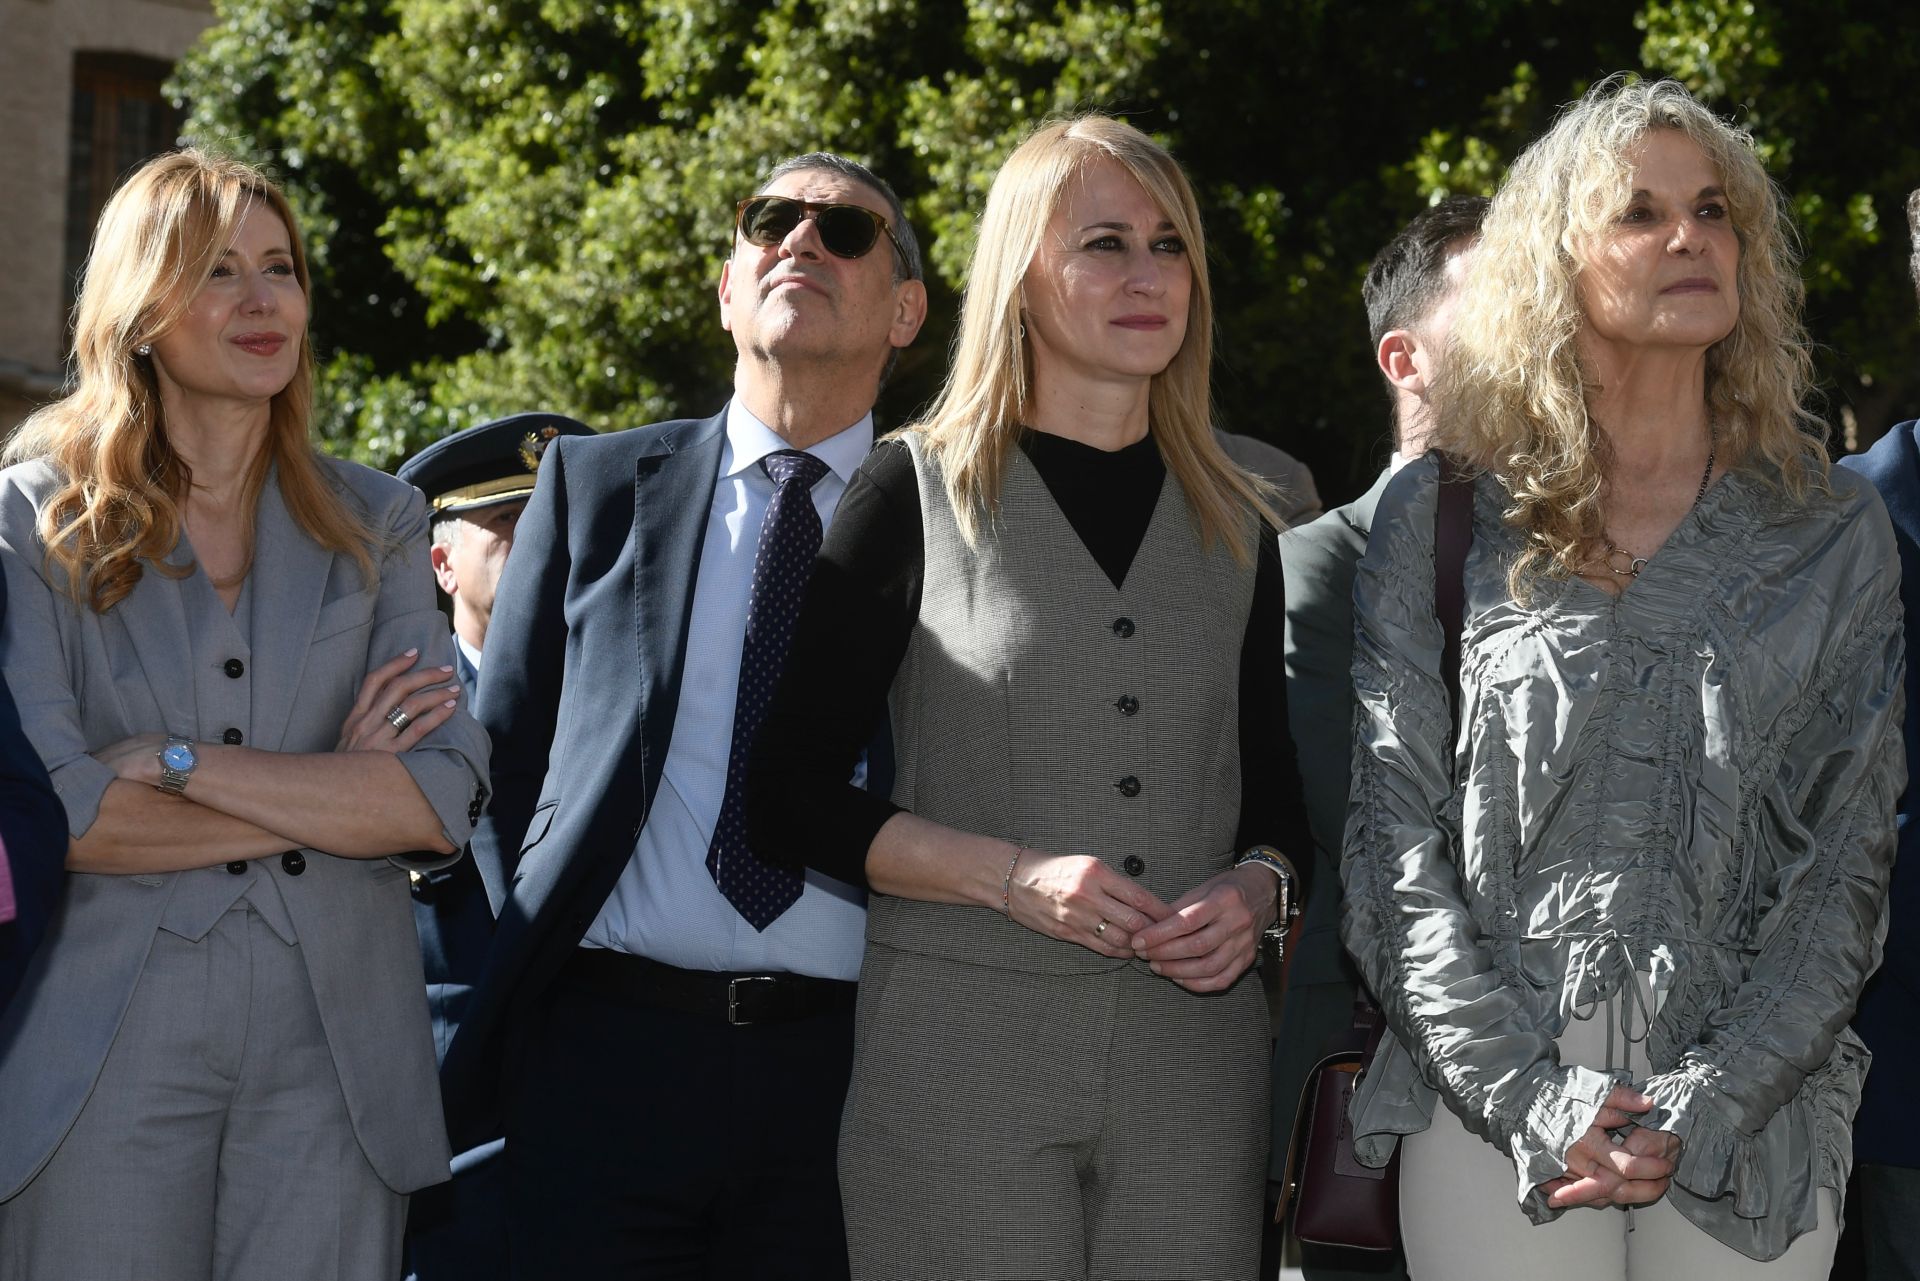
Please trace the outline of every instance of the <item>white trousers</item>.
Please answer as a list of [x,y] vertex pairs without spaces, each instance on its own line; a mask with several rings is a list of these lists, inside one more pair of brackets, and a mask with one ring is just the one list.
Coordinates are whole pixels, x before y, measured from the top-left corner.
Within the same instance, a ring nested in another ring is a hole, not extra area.
[[[1542,1277],[1584,1281],[1817,1281],[1827,1280],[1839,1234],[1836,1197],[1830,1189],[1818,1189],[1818,1227],[1794,1241],[1784,1256],[1770,1263],[1757,1262],[1707,1235],[1664,1200],[1628,1211],[1614,1208],[1574,1208],[1551,1223],[1534,1226],[1517,1206],[1515,1169],[1511,1158],[1468,1130],[1442,1102],[1429,1129],[1401,1141],[1400,1216],[1410,1281],[1533,1281]],[[1611,1008],[1602,1008],[1589,1020],[1573,1020],[1557,1042],[1562,1062],[1606,1069]],[[1615,1026],[1612,1050],[1618,1067],[1623,1055],[1636,1081],[1650,1075],[1643,1042],[1629,1043]]]

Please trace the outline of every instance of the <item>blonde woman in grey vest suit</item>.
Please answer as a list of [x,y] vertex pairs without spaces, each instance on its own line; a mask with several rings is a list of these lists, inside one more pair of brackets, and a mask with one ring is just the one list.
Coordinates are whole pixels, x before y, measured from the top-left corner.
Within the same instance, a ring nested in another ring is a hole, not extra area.
[[[1305,834],[1278,662],[1265,661],[1282,628],[1283,595],[1269,491],[1220,452],[1209,423],[1210,299],[1201,226],[1192,192],[1172,157],[1136,129],[1102,116],[1045,125],[1014,152],[996,178],[982,219],[950,381],[929,416],[877,448],[854,481],[819,556],[779,690],[754,757],[748,814],[753,848],[871,890],[852,1083],[842,1123],[840,1174],[855,1278],[1207,1278],[1250,1276],[1257,1265],[1265,1159],[1267,1015],[1259,983],[1247,974],[1263,931],[1285,911]],[[889,707],[898,774],[890,801],[843,783]]]
[[407,1192],[448,1178],[448,1154],[404,861],[386,858],[418,850],[429,867],[456,855],[484,799],[486,735],[457,705],[448,633],[433,598],[420,493],[376,471],[323,458],[309,445],[308,269],[288,202],[258,171],[191,150],[151,160],[107,204],[79,296],[75,390],[25,423],[0,474],[0,549],[10,606],[0,638],[0,664],[67,814],[69,887],[60,913],[0,1026],[0,1279],[140,1278],[144,1281],[388,1281],[398,1275]]

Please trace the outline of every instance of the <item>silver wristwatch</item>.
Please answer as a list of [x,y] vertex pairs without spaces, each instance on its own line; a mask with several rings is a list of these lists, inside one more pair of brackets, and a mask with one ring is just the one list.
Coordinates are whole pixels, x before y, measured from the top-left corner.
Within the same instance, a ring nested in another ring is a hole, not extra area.
[[164,745],[157,753],[160,762],[161,778],[156,790],[176,795],[182,795],[198,762],[192,741],[184,736],[169,735]]
[[1289,862],[1276,848],[1266,845],[1254,845],[1243,852],[1237,860],[1235,867],[1256,864],[1271,870],[1278,879],[1275,920],[1262,934],[1261,943],[1271,946],[1276,963],[1284,958],[1285,941],[1293,921],[1302,911],[1295,898],[1295,875]]

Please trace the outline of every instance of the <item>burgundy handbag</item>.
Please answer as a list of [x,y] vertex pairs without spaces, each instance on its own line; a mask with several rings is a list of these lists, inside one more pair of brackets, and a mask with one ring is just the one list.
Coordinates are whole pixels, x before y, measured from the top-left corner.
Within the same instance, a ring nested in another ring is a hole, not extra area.
[[[1365,1167],[1355,1157],[1349,1112],[1354,1090],[1372,1062],[1385,1029],[1383,1013],[1363,990],[1356,996],[1353,1024],[1307,1075],[1296,1115],[1276,1222],[1293,1203],[1293,1231],[1301,1242],[1368,1251],[1390,1251],[1398,1245],[1398,1149],[1383,1168]],[[1464,568],[1472,533],[1472,480],[1445,454],[1435,454],[1441,471],[1435,522],[1435,609],[1445,635],[1441,668],[1448,681],[1451,716],[1458,733],[1461,637],[1464,623]]]
[[1399,1151],[1381,1168],[1363,1166],[1355,1157],[1348,1108],[1362,1071],[1370,1064],[1385,1023],[1380,1010],[1363,995],[1354,1003],[1355,1019],[1348,1038],[1350,1048],[1337,1049],[1323,1057],[1308,1074],[1296,1116],[1280,1213],[1285,1214],[1288,1196],[1294,1198],[1293,1231],[1302,1242],[1371,1251],[1391,1251],[1398,1242],[1397,1200]]

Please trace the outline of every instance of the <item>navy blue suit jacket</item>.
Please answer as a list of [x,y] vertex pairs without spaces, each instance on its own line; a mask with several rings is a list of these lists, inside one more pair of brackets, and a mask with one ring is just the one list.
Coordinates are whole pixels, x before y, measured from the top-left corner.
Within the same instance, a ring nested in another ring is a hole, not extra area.
[[[66,884],[64,861],[68,845],[65,812],[56,795],[42,761],[25,736],[11,692],[0,678],[0,839],[4,839],[17,911],[15,920],[0,925],[0,1010],[5,1010],[46,930]],[[4,623],[6,600],[5,578],[0,578],[0,626]]]
[[703,536],[726,438],[724,413],[708,419],[673,421],[606,435],[558,438],[547,450],[497,593],[475,712],[494,738],[492,805],[474,833],[470,851],[498,919],[487,964],[445,1061],[442,1086],[456,1151],[498,1133],[500,1091],[523,1045],[528,1015],[577,946],[626,867],[659,785],[679,700],[691,606]]
[[1920,865],[1920,787],[1910,777],[1920,772],[1920,675],[1916,674],[1913,640],[1920,625],[1920,420],[1894,426],[1868,451],[1841,461],[1870,480],[1882,495],[1892,521],[1900,555],[1908,653],[1907,705],[1904,731],[1910,781],[1899,805],[1897,857],[1888,900],[1888,926],[1883,964],[1867,984],[1853,1025],[1875,1055],[1854,1127],[1856,1161],[1920,1168],[1920,1110],[1913,1103],[1920,1086]]

